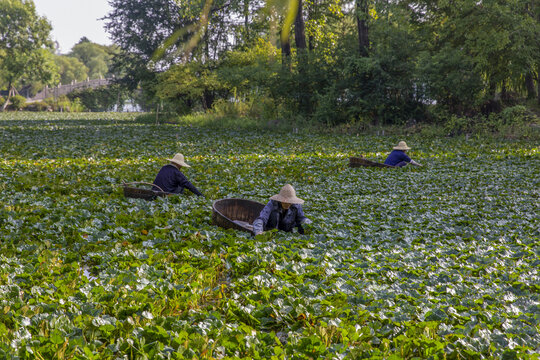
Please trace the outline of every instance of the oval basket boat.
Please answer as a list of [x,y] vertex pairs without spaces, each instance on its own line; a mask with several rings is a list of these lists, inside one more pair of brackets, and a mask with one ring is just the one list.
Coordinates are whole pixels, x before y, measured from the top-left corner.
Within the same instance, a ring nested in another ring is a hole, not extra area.
[[159,188],[158,186],[150,183],[142,182],[132,182],[128,183],[124,183],[122,184],[124,196],[132,198],[140,198],[148,201],[153,200],[158,197],[165,197],[172,194],[167,192],[150,189],[140,188],[142,187],[136,187],[143,185],[150,186],[154,187],[155,186]]
[[381,163],[376,162],[366,159],[362,157],[350,157],[349,160],[349,167],[355,168],[358,167],[367,167],[388,168],[393,168],[396,166],[393,166]]
[[253,222],[259,215],[265,205],[255,201],[243,199],[233,199],[225,199],[217,200],[213,203],[212,210],[212,220],[215,225],[228,229],[234,229],[249,232],[253,234]]

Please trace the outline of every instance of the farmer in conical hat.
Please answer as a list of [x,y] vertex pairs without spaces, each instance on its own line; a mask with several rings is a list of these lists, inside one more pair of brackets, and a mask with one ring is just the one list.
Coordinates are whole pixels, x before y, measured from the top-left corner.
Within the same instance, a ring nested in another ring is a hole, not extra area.
[[271,196],[268,204],[264,207],[259,216],[253,223],[253,231],[256,236],[264,231],[277,228],[284,231],[291,232],[294,227],[298,228],[299,233],[303,234],[304,230],[301,224],[308,224],[312,221],[305,217],[301,205],[305,201],[295,196],[296,192],[290,184],[286,184],[277,195]]
[[406,141],[400,141],[397,146],[394,147],[392,151],[387,158],[384,163],[385,164],[398,167],[403,167],[409,163],[418,166],[423,166],[416,162],[409,157],[406,153],[411,148],[407,146]]
[[203,195],[196,187],[189,182],[184,174],[179,170],[183,167],[188,168],[191,166],[186,163],[183,154],[178,153],[171,159],[167,159],[171,163],[162,167],[156,177],[153,184],[158,185],[152,189],[157,190],[161,190],[156,187],[162,188],[161,189],[166,192],[178,194],[183,192],[185,187],[195,194],[199,196]]

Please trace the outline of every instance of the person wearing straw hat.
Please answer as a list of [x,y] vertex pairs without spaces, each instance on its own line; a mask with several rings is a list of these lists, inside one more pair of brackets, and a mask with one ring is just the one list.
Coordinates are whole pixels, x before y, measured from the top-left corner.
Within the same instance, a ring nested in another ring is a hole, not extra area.
[[277,195],[271,196],[268,204],[264,207],[259,216],[253,223],[253,231],[255,235],[259,235],[264,231],[275,229],[291,232],[295,226],[298,228],[299,233],[304,234],[303,224],[310,224],[312,221],[304,216],[302,205],[305,201],[297,197],[294,189],[290,184],[286,184]]
[[406,141],[400,141],[397,146],[393,147],[393,151],[389,155],[385,161],[384,164],[393,166],[398,167],[403,167],[409,163],[418,166],[423,166],[416,162],[409,157],[406,153],[411,148],[407,146]]
[[160,187],[163,191],[171,193],[179,194],[183,192],[185,187],[195,194],[199,196],[203,195],[194,185],[189,182],[184,174],[179,170],[183,167],[188,168],[191,166],[186,163],[183,155],[177,152],[172,159],[167,159],[171,163],[162,167],[158,173],[153,183],[157,186],[152,189],[157,190],[161,190],[156,187]]

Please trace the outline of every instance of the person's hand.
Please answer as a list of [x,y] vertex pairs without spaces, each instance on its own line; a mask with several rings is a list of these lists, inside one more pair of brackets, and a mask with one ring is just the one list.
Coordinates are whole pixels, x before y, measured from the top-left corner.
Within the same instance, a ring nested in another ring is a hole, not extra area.
[[312,233],[313,231],[313,226],[311,225],[312,223],[311,221],[309,224],[307,223],[303,225],[304,233],[304,235],[308,235]]

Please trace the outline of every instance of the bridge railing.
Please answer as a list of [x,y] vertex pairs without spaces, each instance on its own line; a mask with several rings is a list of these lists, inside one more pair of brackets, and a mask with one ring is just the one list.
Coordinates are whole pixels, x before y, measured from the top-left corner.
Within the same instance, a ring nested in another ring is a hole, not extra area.
[[103,86],[107,86],[111,83],[112,79],[94,79],[81,82],[74,82],[70,84],[63,85],[61,84],[55,87],[50,88],[47,86],[41,91],[37,93],[34,97],[27,100],[32,101],[38,101],[43,100],[47,98],[52,97],[56,98],[60,96],[65,95],[76,90],[91,88],[95,88]]

